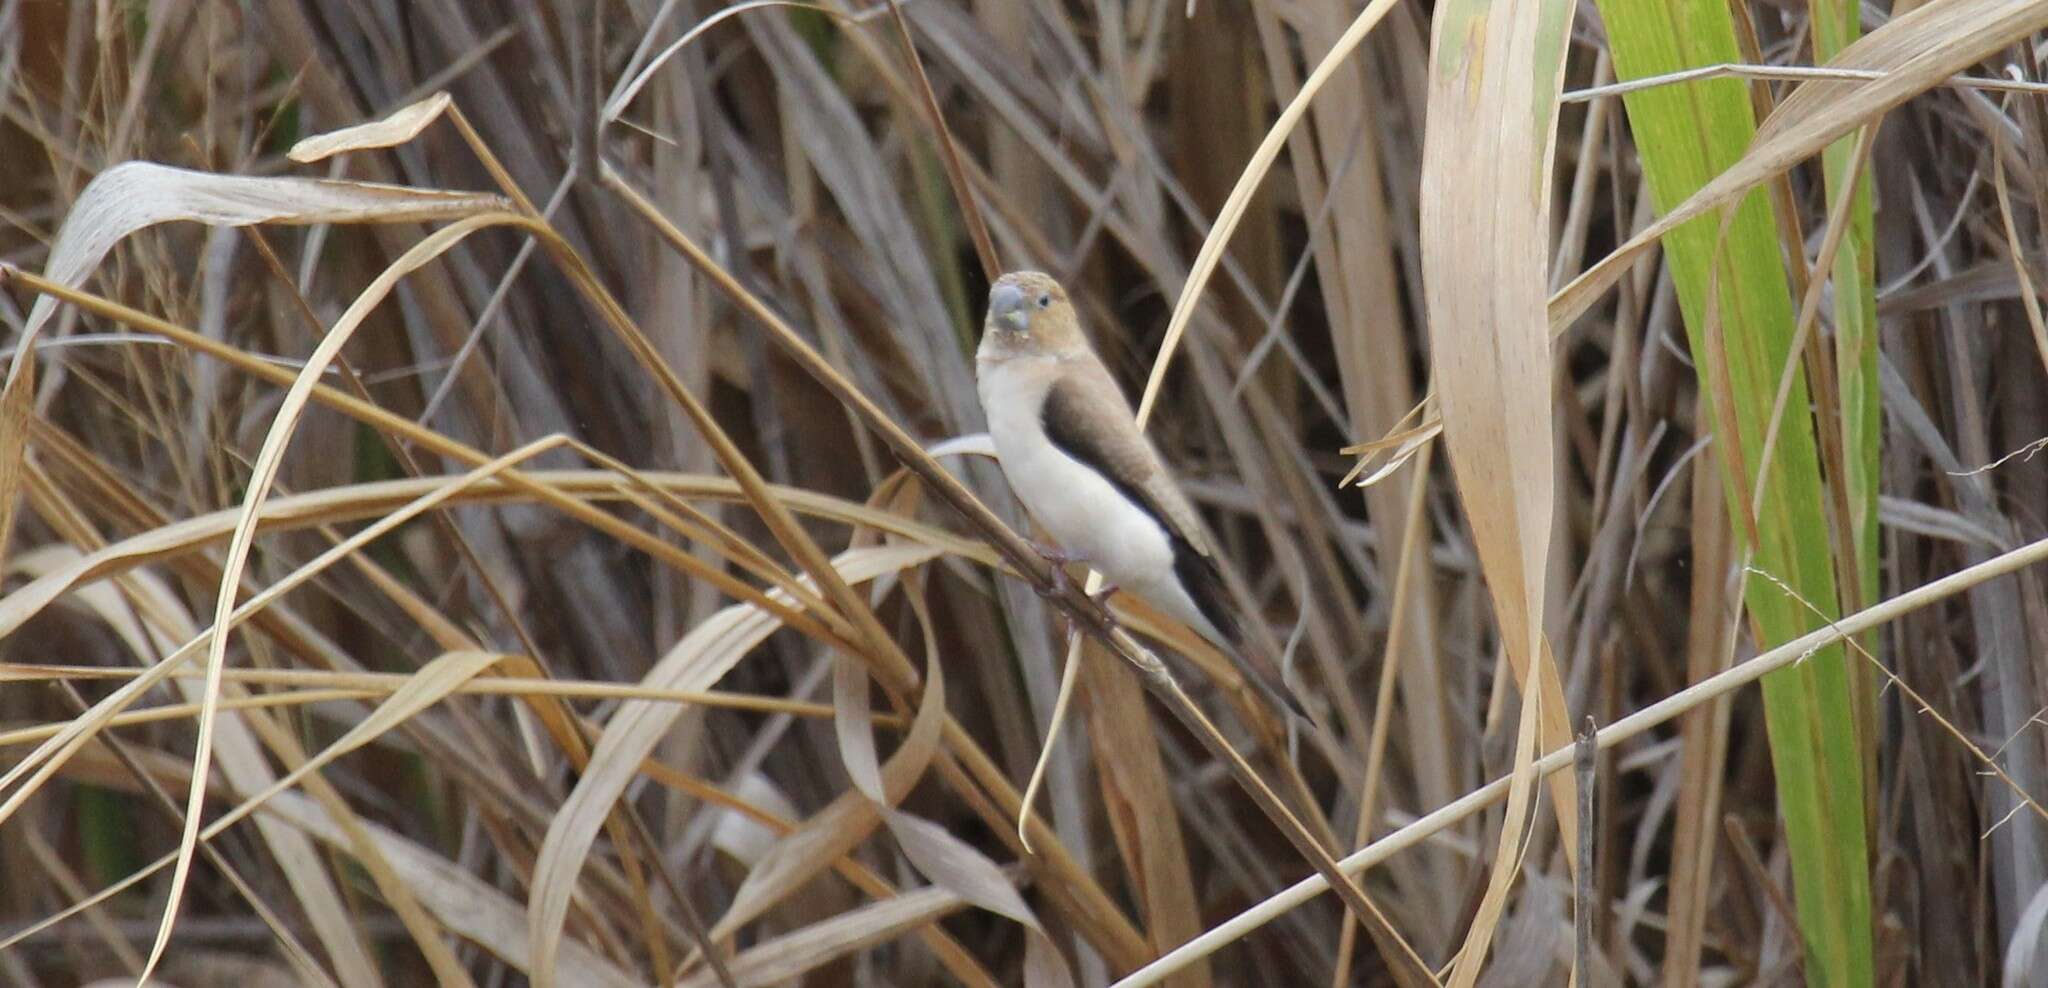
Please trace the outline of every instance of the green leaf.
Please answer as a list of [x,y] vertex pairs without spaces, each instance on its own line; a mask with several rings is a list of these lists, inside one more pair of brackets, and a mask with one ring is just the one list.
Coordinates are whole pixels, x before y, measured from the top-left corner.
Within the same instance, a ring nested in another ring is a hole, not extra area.
[[[1713,429],[1734,521],[1756,568],[1782,580],[1802,601],[1767,579],[1751,579],[1745,590],[1751,621],[1763,647],[1795,638],[1838,614],[1839,599],[1821,463],[1804,375],[1795,375],[1786,415],[1768,459],[1763,446],[1779,379],[1791,358],[1796,311],[1768,191],[1756,189],[1726,210],[1683,223],[1665,238],[1665,248],[1701,379],[1715,410]],[[1857,684],[1837,646],[1763,680],[1764,707],[1810,980],[1823,986],[1866,985],[1872,982],[1870,895],[1864,805],[1865,747],[1859,739]],[[1627,96],[1626,105],[1655,206],[1666,212],[1741,157],[1755,133],[1754,111],[1746,83],[1724,78],[1645,89]],[[1617,76],[1634,80],[1699,66],[1743,61],[1730,8],[1723,0],[1601,0]],[[1844,426],[1859,452],[1875,440],[1874,375],[1844,373],[1841,387],[1858,395]],[[1860,522],[1875,524],[1874,445],[1846,479],[1866,509]],[[1868,234],[1845,242],[1840,265],[1867,273]],[[1764,460],[1771,462],[1757,504],[1748,503]]]

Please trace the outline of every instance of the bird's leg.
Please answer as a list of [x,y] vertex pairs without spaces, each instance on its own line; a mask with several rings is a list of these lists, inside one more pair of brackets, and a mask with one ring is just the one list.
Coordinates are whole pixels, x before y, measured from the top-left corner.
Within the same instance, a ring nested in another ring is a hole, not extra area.
[[[1044,597],[1053,598],[1064,596],[1072,584],[1065,566],[1073,562],[1086,562],[1079,557],[1058,547],[1034,541],[1033,548],[1052,565],[1051,586],[1046,590],[1041,592]],[[1107,613],[1109,600],[1119,589],[1115,584],[1106,584],[1088,596]],[[1071,618],[1062,613],[1061,617],[1068,627],[1068,635],[1074,632]]]
[[1054,597],[1064,596],[1071,585],[1066,565],[1077,560],[1074,556],[1059,547],[1040,542],[1034,542],[1033,547],[1051,566],[1052,572],[1051,585],[1048,591],[1043,592],[1043,596]]

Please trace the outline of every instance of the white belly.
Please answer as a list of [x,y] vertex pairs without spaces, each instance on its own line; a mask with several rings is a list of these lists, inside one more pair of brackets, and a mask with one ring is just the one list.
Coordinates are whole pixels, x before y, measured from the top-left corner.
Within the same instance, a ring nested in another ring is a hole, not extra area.
[[1099,473],[1062,452],[1046,438],[1039,413],[1046,383],[1044,374],[1017,373],[1023,360],[1017,359],[992,367],[982,366],[978,382],[992,437],[1005,474],[1020,501],[1066,553],[1100,571],[1111,583],[1142,593],[1172,575],[1174,553],[1168,534],[1152,516],[1122,494]]

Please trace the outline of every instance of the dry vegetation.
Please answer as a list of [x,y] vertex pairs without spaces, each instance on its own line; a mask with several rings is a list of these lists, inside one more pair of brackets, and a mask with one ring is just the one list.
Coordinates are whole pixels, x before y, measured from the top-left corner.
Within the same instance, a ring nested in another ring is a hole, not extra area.
[[[171,984],[1107,984],[1211,930],[1172,962],[1171,984],[2048,984],[2048,591],[2034,562],[2048,523],[2048,325],[2035,292],[2048,275],[2048,127],[2038,2],[1474,1],[915,0],[902,6],[740,4],[700,33],[710,1],[0,0],[0,312],[11,370],[0,398],[0,984],[62,985],[155,972]],[[1185,694],[1127,664],[1187,638],[1118,600],[1115,625],[1075,590],[1054,598],[994,466],[937,444],[981,429],[971,360],[991,265],[1062,276],[1133,395],[1159,381],[1149,429],[1220,536],[1235,586],[1320,719],[1316,729],[1272,723],[1213,654],[1168,661]],[[1865,76],[1717,75],[1618,94],[1592,87],[1712,61],[1819,65]],[[1072,654],[1080,681],[1024,841],[1015,822]],[[1342,895],[1272,897],[1358,848]],[[416,114],[291,161],[294,143],[419,105]]]

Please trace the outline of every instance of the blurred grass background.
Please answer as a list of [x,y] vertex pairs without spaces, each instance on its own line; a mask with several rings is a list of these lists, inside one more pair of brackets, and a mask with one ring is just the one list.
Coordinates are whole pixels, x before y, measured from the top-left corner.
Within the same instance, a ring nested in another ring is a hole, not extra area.
[[[495,192],[494,176],[446,122],[397,148],[296,166],[283,150],[446,89],[496,158],[825,551],[873,545],[882,512],[906,518],[890,539],[934,548],[875,594],[874,615],[913,668],[941,662],[954,734],[901,805],[1003,864],[1081,984],[1107,983],[1310,871],[1206,750],[1097,649],[1041,801],[1063,863],[1019,853],[1007,808],[1041,750],[1065,651],[1055,608],[944,533],[979,539],[955,514],[891,487],[897,459],[738,300],[755,296],[906,432],[927,443],[981,430],[971,362],[987,281],[888,7],[747,10],[711,27],[662,65],[610,123],[606,105],[649,60],[718,8],[703,0],[467,4],[433,0],[0,0],[0,263],[35,273],[89,180],[128,158],[238,175],[298,174]],[[1855,134],[1747,198],[1731,224],[1696,219],[1555,343],[1556,520],[1545,627],[1573,717],[1606,724],[1802,631],[2044,536],[2048,461],[2028,454],[2048,432],[2047,345],[2034,298],[2048,221],[2048,119],[2040,89],[1937,86],[1885,117],[1859,166]],[[1231,238],[1151,425],[1320,718],[1283,765],[1259,763],[1340,853],[1384,835],[1513,768],[1517,704],[1453,475],[1429,455],[1361,492],[1343,449],[1393,432],[1430,389],[1419,223],[1432,8],[1398,3],[1316,98]],[[2000,779],[1864,660],[1839,649],[1618,746],[1594,776],[1594,865],[1574,877],[1547,821],[1537,826],[1482,984],[1562,984],[1574,958],[1574,882],[1595,920],[1582,984],[2048,984],[2048,829],[2014,792],[2047,794],[2048,591],[2026,570],[1916,612],[1859,641],[2006,772]],[[408,278],[356,335],[329,384],[486,456],[559,432],[645,472],[668,493],[567,474],[604,462],[560,448],[529,464],[548,486],[611,516],[613,528],[509,490],[409,523],[274,603],[230,642],[237,695],[276,702],[231,713],[277,776],[359,724],[394,682],[342,677],[416,671],[461,642],[536,659],[559,684],[634,684],[738,598],[706,570],[767,588],[801,570],[756,503],[697,478],[731,471],[569,273],[511,230],[482,232]],[[95,570],[120,577],[33,607],[23,589],[66,559],[239,505],[282,392],[252,366],[292,367],[366,285],[424,232],[420,225],[222,229],[171,223],[128,238],[85,286],[245,357],[239,364],[100,315],[66,316],[44,336],[7,572],[0,767],[113,688],[81,667],[135,670],[214,605],[225,533]],[[1003,265],[1052,271],[1072,288],[1105,358],[1135,396],[1208,229],[1278,112],[1360,10],[1352,2],[916,0],[901,8]],[[1019,983],[1031,934],[923,877],[887,832],[859,841],[836,872],[787,887],[723,943],[732,971],[692,961],[697,934],[726,914],[776,835],[852,790],[833,723],[835,654],[869,649],[839,616],[765,635],[716,685],[770,703],[667,697],[675,717],[575,879],[565,938],[621,983],[801,978],[803,984]],[[448,981],[520,984],[535,862],[578,778],[574,737],[506,689],[453,697],[321,770],[333,800],[295,804],[312,856],[246,823],[197,865],[162,976],[176,984]],[[181,710],[87,745],[0,824],[0,984],[67,985],[138,972],[168,891],[157,876],[60,925],[33,926],[177,846],[195,722]],[[1721,77],[1562,104],[1554,163],[1553,288],[1596,261],[1733,160],[1793,81]],[[1566,91],[1723,61],[1812,66],[1918,4],[1603,1],[1576,12]],[[323,497],[332,510],[260,537],[245,598],[401,503],[369,485],[470,469],[446,448],[319,404],[301,422],[275,495]],[[1492,810],[1392,858],[1363,885],[1430,966],[1446,964],[1480,907],[1502,814]],[[1325,896],[1176,975],[1178,984],[1392,984],[1398,977]],[[316,815],[377,828],[400,882],[419,883],[426,921]],[[504,938],[451,921],[423,861],[447,867]],[[614,184],[637,190],[737,282],[706,278]],[[594,739],[637,693],[595,688],[563,701]],[[1973,74],[2039,80],[2039,35],[2018,39]],[[1195,693],[1247,752],[1273,740],[1206,686]],[[1024,524],[993,466],[959,473],[1001,517]],[[1830,210],[1860,169],[1838,253],[1819,263]],[[247,780],[214,772],[211,813],[255,794]],[[34,296],[10,287],[0,317],[16,338]],[[1762,434],[1782,416],[1769,484],[1755,485]],[[878,708],[918,704],[879,672]]]

